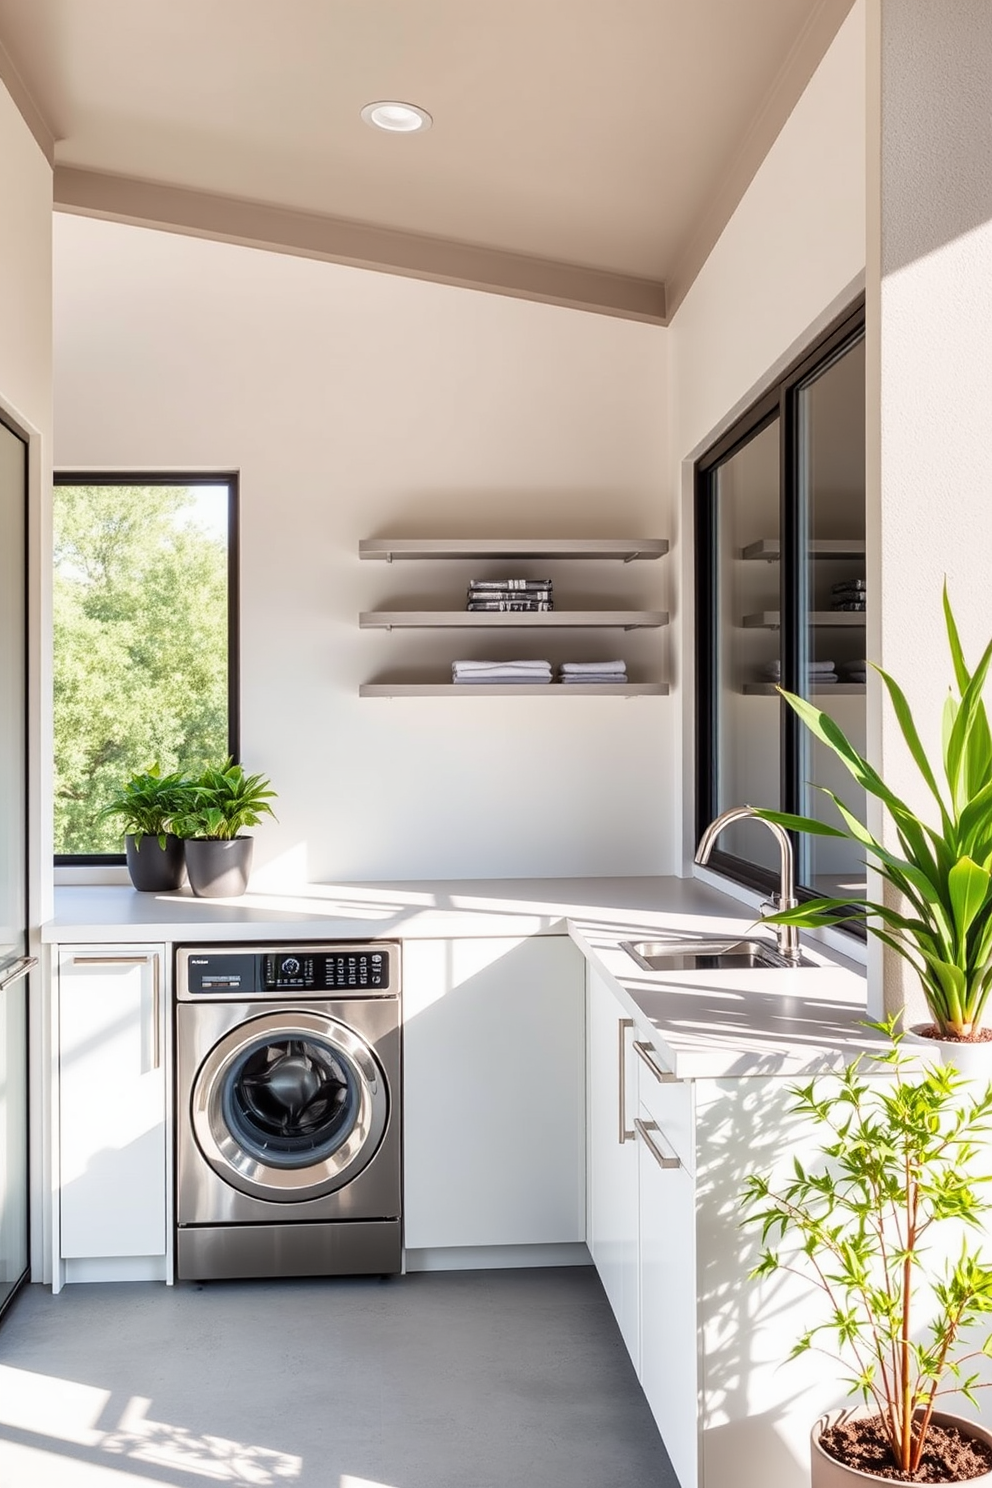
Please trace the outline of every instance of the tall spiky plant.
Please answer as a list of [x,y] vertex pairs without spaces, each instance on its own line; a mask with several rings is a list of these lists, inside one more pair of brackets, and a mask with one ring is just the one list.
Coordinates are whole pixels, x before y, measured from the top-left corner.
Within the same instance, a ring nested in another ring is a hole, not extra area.
[[830,789],[818,787],[835,805],[845,826],[838,828],[806,816],[761,809],[759,815],[793,830],[824,836],[844,837],[861,845],[881,877],[898,892],[898,904],[871,901],[862,896],[812,899],[768,919],[805,927],[831,925],[853,917],[865,919],[870,932],[911,964],[920,978],[930,1012],[941,1034],[967,1039],[977,1035],[992,985],[992,738],[983,695],[992,656],[990,641],[973,673],[967,668],[945,584],[943,607],[957,693],[952,689],[944,703],[942,745],[945,785],[942,789],[927,757],[905,695],[894,679],[880,667],[874,667],[885,685],[906,745],[936,805],[937,825],[926,822],[886,785],[872,765],[855,749],[837,723],[806,700],[779,688],[783,697],[813,735],[834,753],[861,787],[879,800],[894,827],[901,853],[887,849]]

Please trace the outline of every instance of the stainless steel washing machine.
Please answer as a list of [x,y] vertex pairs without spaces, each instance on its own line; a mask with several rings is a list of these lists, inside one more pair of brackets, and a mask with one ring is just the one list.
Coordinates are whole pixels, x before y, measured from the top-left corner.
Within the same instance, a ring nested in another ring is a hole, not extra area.
[[177,1277],[186,1280],[398,1272],[402,1259],[400,946],[387,941],[358,944],[181,947],[176,950],[176,1153]]

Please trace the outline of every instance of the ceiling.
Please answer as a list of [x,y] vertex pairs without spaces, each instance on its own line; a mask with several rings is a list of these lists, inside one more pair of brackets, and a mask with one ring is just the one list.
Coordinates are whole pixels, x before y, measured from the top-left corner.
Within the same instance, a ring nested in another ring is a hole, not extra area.
[[[0,0],[0,74],[55,166],[55,199],[65,209],[145,223],[661,322],[673,312],[846,14],[849,0],[380,0]],[[434,117],[424,134],[389,136],[361,121],[363,104],[390,97],[419,104]]]

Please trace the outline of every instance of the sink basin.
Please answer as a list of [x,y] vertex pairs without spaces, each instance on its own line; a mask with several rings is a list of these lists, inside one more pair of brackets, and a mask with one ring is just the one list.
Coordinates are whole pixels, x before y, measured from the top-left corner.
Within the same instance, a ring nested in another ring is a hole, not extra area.
[[803,957],[798,963],[789,962],[771,943],[744,938],[726,937],[722,939],[682,939],[672,938],[648,941],[622,942],[621,947],[643,970],[654,971],[736,970],[753,969],[794,969],[796,965],[806,968],[812,964]]

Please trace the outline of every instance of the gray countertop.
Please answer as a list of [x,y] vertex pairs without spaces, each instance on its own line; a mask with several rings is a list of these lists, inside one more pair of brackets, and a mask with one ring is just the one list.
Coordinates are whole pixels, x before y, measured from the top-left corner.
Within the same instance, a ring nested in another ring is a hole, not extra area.
[[697,933],[743,933],[753,926],[753,916],[741,903],[696,880],[667,877],[631,877],[598,879],[466,880],[305,885],[297,891],[252,891],[236,901],[202,900],[188,893],[144,894],[122,886],[61,887],[55,891],[55,916],[41,930],[47,943],[166,942],[184,943],[283,940],[432,939],[570,934],[652,1041],[660,1061],[680,1079],[715,1078],[779,1074],[793,1076],[839,1067],[862,1049],[879,1048],[879,1037],[864,1026],[866,989],[863,968],[842,957],[807,948],[816,965],[808,969],[649,973],[639,969],[622,948],[621,941],[649,938],[664,929]]

